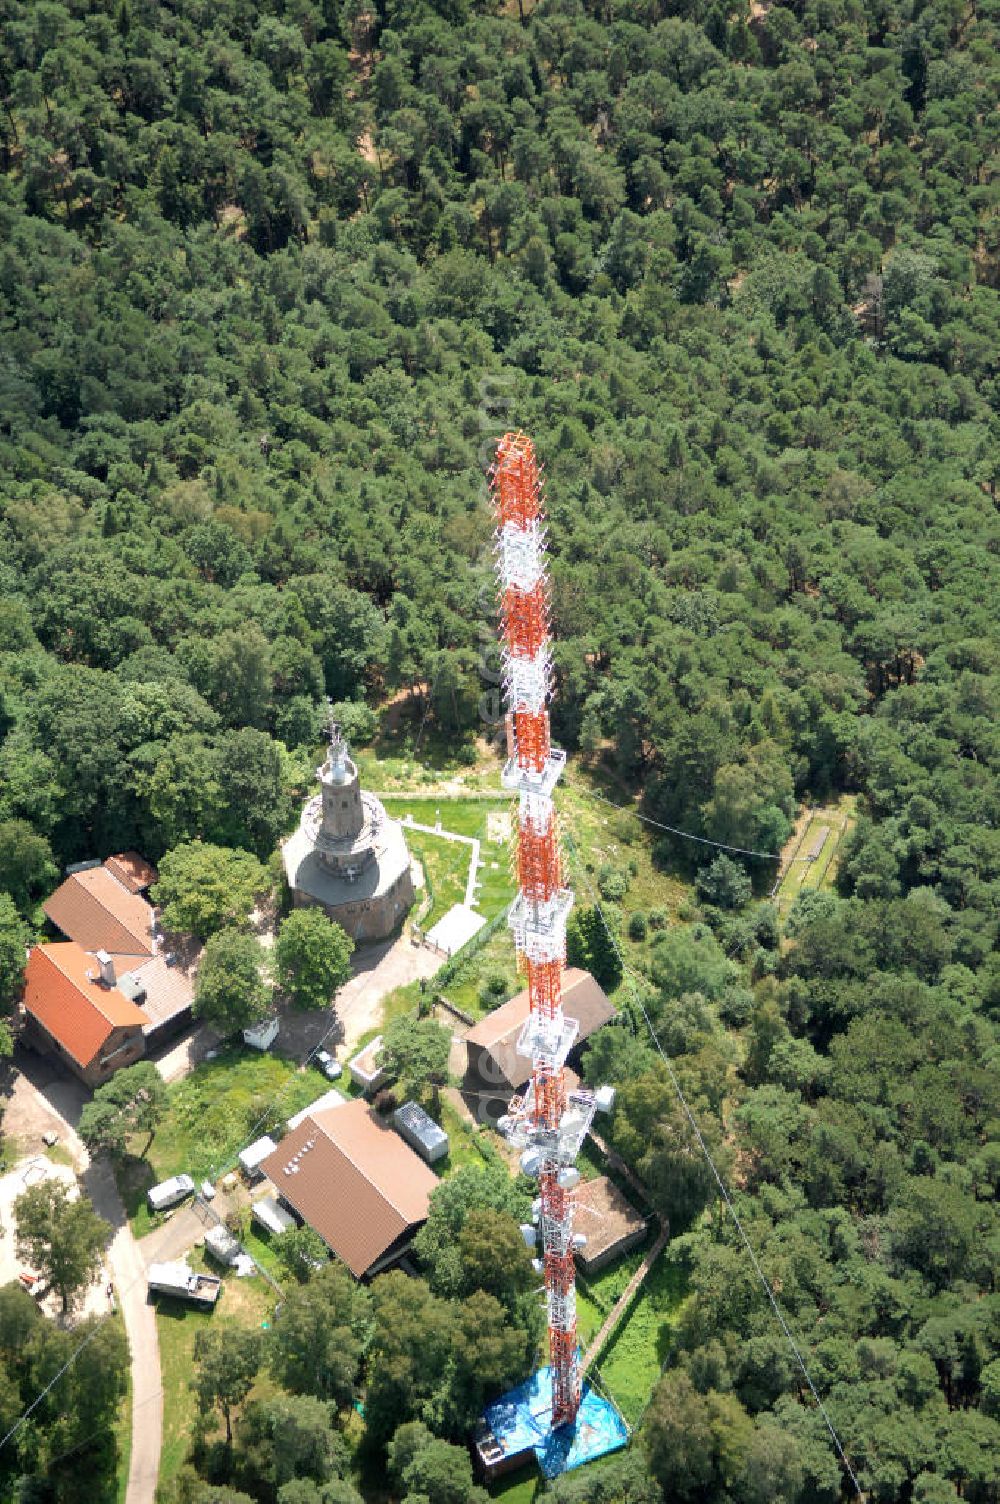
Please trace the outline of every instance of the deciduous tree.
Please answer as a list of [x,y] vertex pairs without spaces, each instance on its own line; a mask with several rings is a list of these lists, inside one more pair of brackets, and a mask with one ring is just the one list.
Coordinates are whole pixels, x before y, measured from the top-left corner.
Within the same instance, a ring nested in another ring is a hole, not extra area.
[[271,886],[266,870],[249,852],[194,841],[176,847],[162,858],[159,865],[159,879],[151,894],[160,906],[163,924],[169,930],[193,934],[203,940],[226,925],[246,923],[257,899]]
[[263,948],[255,937],[234,929],[224,929],[211,936],[205,947],[197,975],[193,1008],[195,1016],[212,1022],[226,1035],[263,1020],[271,1005],[271,992],[262,974],[265,958]]
[[89,1284],[96,1279],[103,1265],[104,1252],[111,1235],[110,1225],[96,1214],[88,1198],[73,1195],[61,1181],[46,1180],[30,1187],[19,1195],[14,1202],[17,1253],[52,1286],[61,1298],[63,1312],[68,1311]]
[[297,1007],[304,1009],[320,1009],[329,1005],[335,993],[350,976],[350,957],[354,948],[353,942],[343,929],[317,907],[295,909],[282,923],[275,946],[276,978],[279,987],[291,997]]
[[196,1332],[194,1348],[195,1374],[191,1382],[204,1416],[218,1408],[225,1423],[227,1448],[232,1446],[232,1412],[248,1395],[260,1366],[262,1354],[259,1332],[236,1327],[224,1328],[206,1328]]
[[344,1407],[354,1398],[360,1366],[372,1335],[371,1297],[365,1287],[358,1285],[343,1264],[333,1262],[313,1273],[306,1283],[287,1292],[280,1316],[273,1329],[269,1350],[269,1363],[278,1381],[293,1393],[312,1395]]
[[92,1154],[103,1151],[123,1153],[129,1136],[144,1132],[148,1135],[140,1157],[147,1154],[166,1107],[166,1085],[155,1065],[144,1061],[116,1073],[111,1080],[95,1090],[92,1100],[84,1106],[78,1127],[78,1133]]
[[447,1083],[451,1036],[447,1029],[433,1020],[400,1017],[390,1021],[384,1032],[378,1063],[398,1082],[406,1095],[420,1098],[429,1088],[432,1101],[432,1111],[438,1112],[440,1087]]

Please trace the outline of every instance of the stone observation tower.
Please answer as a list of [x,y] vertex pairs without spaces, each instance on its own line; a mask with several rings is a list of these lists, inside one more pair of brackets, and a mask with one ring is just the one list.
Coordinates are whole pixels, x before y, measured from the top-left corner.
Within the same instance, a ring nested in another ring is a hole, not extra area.
[[397,927],[414,900],[409,854],[401,826],[389,818],[377,797],[361,790],[358,772],[338,725],[331,720],[328,756],[316,773],[322,790],[306,803],[298,829],[283,847],[284,866],[296,907],[317,905],[358,941],[384,939]]

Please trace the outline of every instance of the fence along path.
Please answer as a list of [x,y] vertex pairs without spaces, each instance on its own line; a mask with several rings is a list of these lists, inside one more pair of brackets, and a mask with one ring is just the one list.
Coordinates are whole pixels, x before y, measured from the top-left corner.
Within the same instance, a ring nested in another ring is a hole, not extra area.
[[653,1246],[649,1251],[602,1325],[586,1352],[581,1365],[581,1372],[584,1376],[608,1342],[652,1267],[669,1240],[669,1228],[663,1225]]

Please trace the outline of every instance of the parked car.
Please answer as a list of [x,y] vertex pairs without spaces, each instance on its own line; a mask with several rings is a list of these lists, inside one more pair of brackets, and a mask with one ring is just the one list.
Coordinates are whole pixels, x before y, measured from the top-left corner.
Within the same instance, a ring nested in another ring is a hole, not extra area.
[[190,1175],[180,1174],[154,1186],[147,1193],[147,1199],[150,1209],[155,1212],[163,1211],[176,1205],[195,1191],[194,1181]]
[[336,1080],[343,1074],[343,1067],[327,1050],[319,1050],[314,1057],[315,1063],[329,1080]]

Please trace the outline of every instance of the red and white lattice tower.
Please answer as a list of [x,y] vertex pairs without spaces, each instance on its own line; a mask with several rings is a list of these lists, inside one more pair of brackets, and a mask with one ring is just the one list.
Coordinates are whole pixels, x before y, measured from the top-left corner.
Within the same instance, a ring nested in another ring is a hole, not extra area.
[[574,1191],[580,1177],[573,1165],[595,1112],[593,1093],[565,1090],[564,1064],[579,1027],[562,1012],[562,974],[565,961],[566,923],[574,898],[564,883],[552,793],[565,765],[565,753],[551,747],[548,705],[551,683],[548,585],[541,483],[531,440],[519,433],[507,433],[499,443],[491,477],[497,524],[496,540],[501,606],[501,646],[511,755],[502,773],[502,785],[518,794],[517,868],[519,891],[509,917],[519,961],[527,976],[530,1010],[518,1040],[518,1051],[532,1060],[531,1082],[523,1098],[515,1098],[499,1127],[522,1151],[521,1168],[538,1179],[540,1193],[533,1207],[535,1226],[524,1229],[528,1245],[541,1245],[534,1264],[545,1279],[552,1378],[552,1428],[574,1422],[581,1399],[577,1337],[574,1249],[584,1241],[573,1233]]

